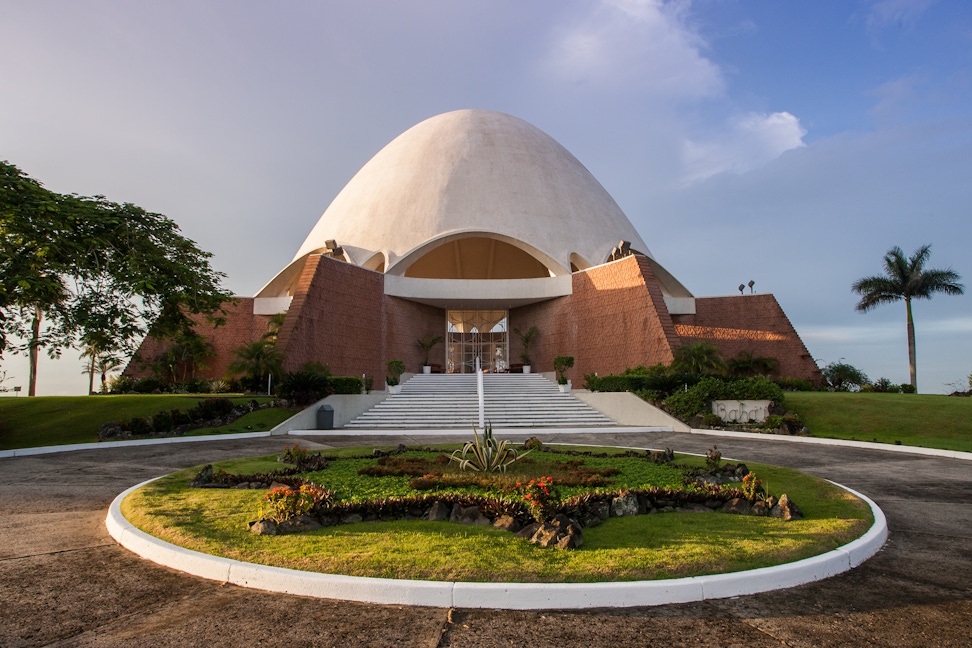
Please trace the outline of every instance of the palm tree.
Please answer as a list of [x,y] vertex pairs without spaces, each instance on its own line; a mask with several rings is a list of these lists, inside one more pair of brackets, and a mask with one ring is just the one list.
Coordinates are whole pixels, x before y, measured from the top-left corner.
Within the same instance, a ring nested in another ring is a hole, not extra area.
[[274,344],[261,339],[234,350],[235,359],[228,366],[228,372],[233,373],[244,373],[250,380],[252,388],[258,389],[264,378],[268,375],[279,375],[282,371],[282,359]]
[[900,248],[896,246],[890,249],[884,258],[885,275],[866,277],[859,280],[852,285],[852,290],[862,298],[855,308],[863,313],[879,305],[904,300],[906,305],[910,380],[912,386],[917,390],[916,371],[915,335],[911,299],[930,299],[934,293],[942,293],[950,295],[964,295],[964,287],[960,282],[961,276],[949,268],[944,270],[923,268],[930,254],[931,245],[925,245],[918,249],[910,258],[906,258]]
[[723,374],[726,370],[726,365],[718,348],[709,342],[700,341],[700,342],[686,344],[676,349],[673,354],[674,358],[671,367],[676,370],[699,376],[710,374]]

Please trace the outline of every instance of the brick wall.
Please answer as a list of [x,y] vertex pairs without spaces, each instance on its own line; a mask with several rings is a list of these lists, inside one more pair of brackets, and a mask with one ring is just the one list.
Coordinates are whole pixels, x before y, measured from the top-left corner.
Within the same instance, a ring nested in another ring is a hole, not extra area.
[[822,375],[799,336],[772,294],[758,294],[721,297],[696,298],[696,315],[681,315],[671,316],[682,344],[706,340],[718,347],[727,361],[736,357],[742,352],[750,352],[754,355],[776,358],[780,363],[780,376],[806,379],[818,382],[822,381]]
[[[207,324],[202,316],[196,317],[196,331],[207,338],[214,346],[215,356],[206,362],[207,366],[197,371],[195,376],[203,378],[224,378],[227,373],[227,366],[234,358],[234,350],[261,338],[266,331],[270,316],[253,314],[253,298],[239,297],[232,301],[224,303],[223,307],[226,311],[226,324],[214,329],[211,324]],[[171,341],[147,337],[140,346],[136,354],[143,362],[133,359],[125,369],[123,375],[135,378],[146,377],[152,375],[147,363],[164,352],[171,346]]]
[[[663,299],[659,285],[645,257],[631,256],[619,261],[598,266],[572,275],[573,295],[510,310],[510,326],[524,331],[535,324],[539,331],[532,352],[535,371],[551,371],[553,358],[558,355],[574,355],[576,367],[568,374],[578,384],[585,373],[596,372],[602,375],[619,372],[629,367],[672,362],[672,350],[679,340]],[[516,335],[511,335],[511,359],[516,358],[521,349]]]
[[358,375],[365,374],[376,376],[376,385],[384,375],[383,302],[383,275],[323,256],[316,255],[309,257],[296,287],[294,297],[278,339],[278,345],[284,357],[284,368],[289,371],[299,370],[306,362],[315,361],[326,364],[334,375]]

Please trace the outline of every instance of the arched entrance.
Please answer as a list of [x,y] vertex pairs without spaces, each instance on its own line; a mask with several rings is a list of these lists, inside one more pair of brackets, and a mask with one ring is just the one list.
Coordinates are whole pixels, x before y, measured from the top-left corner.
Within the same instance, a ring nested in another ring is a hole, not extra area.
[[447,373],[474,373],[476,358],[480,359],[484,372],[505,372],[509,370],[508,310],[447,310],[446,352]]

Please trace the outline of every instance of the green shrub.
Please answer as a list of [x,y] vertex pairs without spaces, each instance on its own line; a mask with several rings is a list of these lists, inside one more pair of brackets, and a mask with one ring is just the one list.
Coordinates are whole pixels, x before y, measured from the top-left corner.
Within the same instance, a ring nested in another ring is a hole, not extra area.
[[332,376],[330,379],[330,392],[336,394],[360,394],[362,390],[362,382],[360,377],[352,376]]
[[775,378],[774,382],[780,386],[785,391],[807,392],[819,390],[810,380],[787,377]]
[[916,393],[916,387],[908,383],[902,383],[900,386],[900,392],[904,394],[912,394]]
[[397,386],[399,383],[401,375],[405,372],[405,366],[404,361],[395,359],[387,362],[387,369],[386,384],[390,386]]
[[782,390],[776,383],[762,377],[758,377],[727,381],[713,376],[707,376],[688,389],[674,393],[663,402],[671,415],[684,420],[688,420],[697,415],[706,413],[709,409],[709,403],[713,400],[769,400],[779,405],[784,405],[784,396]]
[[763,423],[761,423],[758,427],[765,429],[776,429],[780,428],[783,422],[784,417],[779,415],[771,415],[767,416]]
[[481,439],[475,427],[473,427],[474,441],[467,442],[461,450],[456,450],[449,459],[458,463],[460,471],[470,470],[478,472],[506,472],[508,466],[521,459],[532,451],[522,453],[511,447],[508,440],[498,441],[493,437],[491,425],[487,424],[485,428]]
[[326,374],[308,370],[302,370],[295,372],[288,372],[284,374],[277,388],[277,395],[292,401],[297,405],[305,406],[324,398],[330,393],[329,388],[330,379]]
[[151,420],[151,424],[156,433],[169,433],[175,426],[172,414],[166,411],[161,411],[152,416]]
[[706,412],[702,414],[702,425],[705,427],[713,427],[718,426],[724,424],[724,421],[717,414],[710,412]]
[[658,403],[663,400],[663,395],[659,391],[651,389],[642,389],[634,392],[638,397],[647,402],[654,404]]
[[889,379],[881,377],[871,385],[872,391],[882,393],[900,393],[900,385],[894,383]]
[[157,391],[162,391],[165,386],[161,381],[154,377],[146,377],[135,380],[132,386],[132,391],[142,394],[148,394]]
[[134,436],[144,436],[149,435],[153,432],[153,428],[151,424],[147,419],[140,417],[135,417],[126,422],[123,427],[131,432]]
[[206,420],[219,418],[228,415],[233,409],[234,405],[228,398],[209,398],[200,402],[194,409],[192,413],[197,415],[199,419]]
[[131,377],[120,375],[111,378],[109,382],[109,393],[114,394],[124,394],[133,391],[135,381]]

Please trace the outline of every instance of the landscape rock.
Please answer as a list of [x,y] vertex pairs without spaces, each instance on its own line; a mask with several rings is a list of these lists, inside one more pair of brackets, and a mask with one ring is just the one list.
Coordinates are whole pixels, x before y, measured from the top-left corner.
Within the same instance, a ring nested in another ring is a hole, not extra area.
[[769,513],[770,509],[769,505],[764,501],[758,501],[753,503],[751,509],[751,515],[760,516],[765,516]]
[[540,527],[540,523],[533,522],[522,528],[520,531],[516,532],[517,537],[524,539],[530,539],[536,532]]
[[478,506],[463,507],[457,504],[453,509],[450,517],[450,521],[464,524],[479,525],[485,526],[493,523],[481,511]]
[[675,510],[684,513],[712,513],[713,510],[704,504],[694,503],[687,503]]
[[447,521],[450,519],[452,510],[449,505],[441,501],[436,501],[425,515],[424,518],[428,521]]
[[348,515],[341,519],[341,524],[350,524],[359,523],[363,521],[362,515],[355,513]]
[[788,495],[784,494],[780,497],[779,503],[771,509],[769,514],[773,517],[780,518],[786,521],[803,519],[803,513],[796,504],[789,499]]
[[508,515],[504,515],[499,517],[493,522],[493,526],[500,529],[514,533],[518,532],[521,527],[520,523],[514,518]]
[[315,519],[306,515],[299,515],[280,522],[277,526],[277,533],[282,534],[306,532],[322,528],[322,525]]
[[604,521],[610,518],[611,509],[609,503],[604,501],[599,501],[591,504],[588,508],[589,511]]
[[278,535],[278,524],[272,520],[262,519],[250,523],[249,528],[250,532],[261,535]]
[[637,515],[639,511],[638,498],[634,493],[629,493],[612,499],[611,504],[611,514],[616,517],[630,516]]
[[749,515],[751,511],[751,506],[748,500],[744,498],[734,498],[725,503],[722,508],[722,512],[744,515]]

